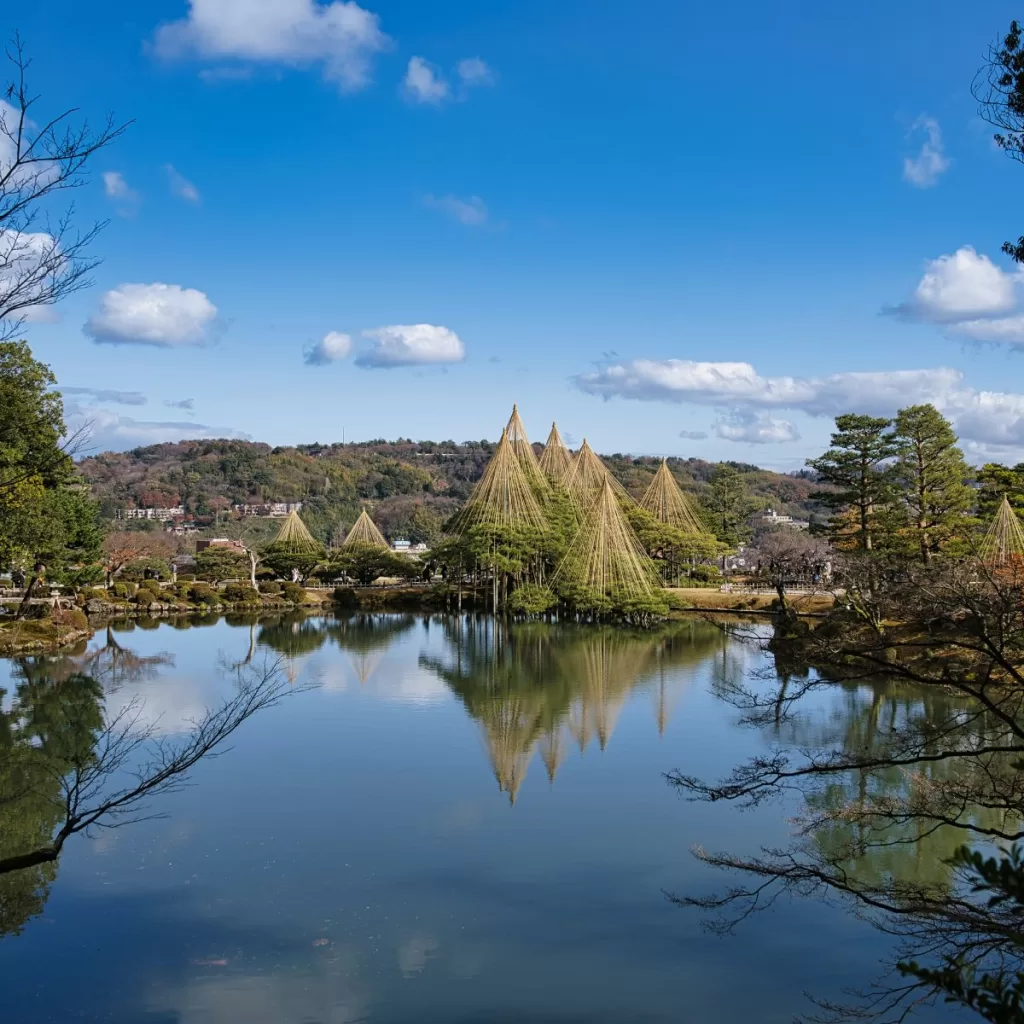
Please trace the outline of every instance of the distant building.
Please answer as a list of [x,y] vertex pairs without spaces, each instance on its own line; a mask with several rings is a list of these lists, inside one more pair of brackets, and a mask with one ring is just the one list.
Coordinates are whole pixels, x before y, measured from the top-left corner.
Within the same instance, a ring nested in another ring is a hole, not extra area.
[[167,507],[134,508],[117,510],[116,518],[125,520],[140,519],[155,520],[165,522],[185,515],[184,505],[183,506]]
[[402,538],[398,538],[393,541],[392,548],[395,552],[404,553],[408,553],[411,549],[411,543],[409,540]]
[[259,504],[237,504],[232,506],[233,511],[241,517],[257,517],[286,518],[292,511],[300,512],[303,506],[303,502],[272,502]]
[[196,550],[197,554],[212,548],[227,550],[237,554],[243,555],[247,555],[247,549],[243,541],[226,538],[213,538],[211,539],[197,540],[196,545]]
[[165,528],[165,532],[178,536],[186,536],[194,534],[198,532],[199,528],[193,520],[183,520],[175,519],[166,523]]
[[755,517],[755,525],[771,528],[783,527],[793,529],[799,529],[803,530],[808,529],[810,525],[808,521],[794,519],[793,517],[776,513],[774,509],[769,509]]

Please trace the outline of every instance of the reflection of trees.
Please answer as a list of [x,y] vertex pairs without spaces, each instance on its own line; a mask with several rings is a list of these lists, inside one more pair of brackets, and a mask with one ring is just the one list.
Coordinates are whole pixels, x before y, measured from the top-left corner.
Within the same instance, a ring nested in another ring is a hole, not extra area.
[[[0,935],[19,932],[30,918],[41,912],[56,872],[56,863],[67,840],[75,834],[126,824],[146,816],[149,800],[184,784],[189,771],[205,756],[218,747],[253,713],[276,702],[285,691],[276,662],[237,675],[232,694],[173,743],[142,723],[143,705],[137,700],[108,715],[103,705],[103,686],[92,676],[67,671],[68,663],[62,659],[19,661],[19,677],[9,712],[0,712]],[[56,675],[46,675],[47,663],[56,670]]]
[[397,638],[410,630],[417,620],[414,616],[406,614],[358,614],[345,619],[327,622],[324,627],[327,634],[339,648],[347,652],[360,683],[367,682],[381,662],[387,649]]
[[722,636],[713,626],[702,622],[677,623],[651,632],[632,632],[620,629],[538,624],[504,624],[494,619],[447,619],[445,629],[450,649],[445,659],[422,657],[419,662],[446,682],[482,727],[487,750],[499,787],[513,803],[534,752],[538,751],[552,782],[570,743],[584,750],[595,740],[603,750],[613,731],[617,715],[633,690],[643,683],[653,683],[659,692],[658,725],[663,728],[666,709],[664,672],[706,660],[722,645]]

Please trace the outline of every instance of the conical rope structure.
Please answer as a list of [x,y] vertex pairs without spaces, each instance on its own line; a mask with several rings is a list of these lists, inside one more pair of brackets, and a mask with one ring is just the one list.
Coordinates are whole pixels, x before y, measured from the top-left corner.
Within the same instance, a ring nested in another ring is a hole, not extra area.
[[552,582],[580,589],[594,597],[619,601],[652,598],[659,586],[656,568],[625,517],[613,487],[610,475],[606,474],[603,486],[596,500],[584,514],[582,524],[555,573]]
[[548,479],[542,470],[537,457],[527,435],[516,405],[514,405],[511,416],[506,427],[506,434],[527,480],[539,495],[545,495],[548,489]]
[[556,424],[552,422],[552,427],[543,452],[539,460],[539,465],[549,482],[559,485],[563,484],[572,464],[572,456],[562,439]]
[[585,440],[573,458],[563,483],[572,501],[585,516],[598,498],[607,482],[618,496],[632,501],[621,484],[611,476],[607,468]]
[[320,550],[320,546],[301,519],[297,511],[293,509],[284,521],[278,534],[271,546],[274,550],[298,554],[311,554]]
[[383,549],[391,548],[385,537],[374,523],[364,508],[340,547],[342,551],[356,545],[360,545]]
[[995,518],[980,545],[980,553],[985,562],[998,566],[1004,566],[1010,563],[1024,561],[1024,528],[1005,494]]
[[688,496],[683,492],[667,465],[667,459],[663,459],[660,467],[639,503],[641,508],[645,509],[661,522],[688,533],[710,534],[710,532],[701,520]]
[[516,452],[507,435],[504,430],[495,453],[466,503],[449,526],[449,533],[455,536],[463,535],[474,526],[481,525],[504,528],[531,528],[546,532],[547,521],[538,497],[528,481]]

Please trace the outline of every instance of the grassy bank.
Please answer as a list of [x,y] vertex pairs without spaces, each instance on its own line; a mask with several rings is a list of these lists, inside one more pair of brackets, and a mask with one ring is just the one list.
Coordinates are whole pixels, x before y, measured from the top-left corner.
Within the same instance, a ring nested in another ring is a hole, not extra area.
[[[760,613],[769,613],[777,599],[775,593],[735,593],[723,592],[716,589],[679,589],[671,588],[667,591],[672,597],[674,610],[683,611],[691,610],[704,611],[738,611]],[[835,606],[832,594],[820,593],[788,596],[789,604],[801,615],[825,615]]]

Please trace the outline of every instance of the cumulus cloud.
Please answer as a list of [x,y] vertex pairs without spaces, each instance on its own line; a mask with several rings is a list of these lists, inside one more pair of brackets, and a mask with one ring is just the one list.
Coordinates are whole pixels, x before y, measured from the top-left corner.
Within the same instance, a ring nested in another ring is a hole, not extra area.
[[[813,416],[832,416],[851,411],[888,417],[906,405],[930,403],[951,418],[962,437],[982,444],[1024,446],[1024,394],[979,390],[966,386],[962,371],[944,367],[916,370],[838,373],[813,377],[761,376],[749,362],[702,362],[672,359],[663,361],[641,360],[612,364],[573,378],[573,384],[583,392],[608,399],[616,398],[709,406],[727,409],[729,414],[715,425],[716,436],[737,440],[753,440],[734,436],[747,421],[735,417],[778,410],[794,410]],[[755,423],[781,441],[787,429],[777,427],[780,422],[791,428],[789,421]]]
[[217,317],[217,309],[202,291],[161,283],[146,284],[123,284],[103,294],[98,311],[85,323],[84,332],[96,343],[148,345],[169,348],[200,346],[208,343]]
[[166,164],[165,169],[168,176],[169,183],[172,194],[188,202],[196,204],[200,202],[200,194],[196,186],[182,175],[170,164]]
[[262,64],[281,64],[298,67],[321,66],[324,78],[337,83],[343,91],[356,91],[369,83],[373,57],[388,47],[390,40],[380,29],[378,16],[349,0],[335,0],[326,4],[310,0],[190,0],[188,17],[159,27],[154,43],[157,54],[170,60],[192,55],[219,60],[229,59]]
[[467,199],[461,199],[453,195],[437,197],[429,195],[424,198],[424,205],[431,209],[435,209],[457,220],[464,225],[473,226],[483,226],[489,218],[489,212],[487,206],[479,196],[472,196]]
[[1009,313],[1016,305],[1016,286],[1019,276],[1005,272],[984,255],[978,253],[970,246],[963,246],[954,253],[942,255],[926,264],[925,272],[909,300],[887,311],[906,318],[941,324],[955,323],[976,318],[990,318]]
[[147,398],[142,392],[71,386],[60,386],[56,389],[64,396],[81,396],[90,398],[94,401],[104,403],[138,406],[147,404]]
[[678,436],[683,439],[696,440],[703,440],[707,438],[709,434],[705,431],[695,430],[681,430]]
[[494,76],[489,66],[479,57],[461,59],[456,66],[456,71],[463,85],[468,88],[493,84]]
[[117,171],[104,171],[102,175],[105,196],[115,203],[119,214],[127,216],[135,212],[140,201],[140,194],[129,186],[122,173]]
[[180,409],[190,411],[194,409],[195,401],[192,397],[179,400],[165,400],[163,404],[167,407]]
[[429,104],[438,104],[449,98],[451,93],[450,87],[437,68],[421,57],[415,56],[409,60],[403,84],[406,96],[413,102]]
[[51,294],[53,269],[64,265],[65,259],[58,239],[46,232],[28,232],[0,229],[0,307],[8,310],[9,319],[31,323],[51,323],[59,320],[59,313],[45,301]]
[[352,339],[350,335],[342,332],[330,331],[320,341],[304,348],[304,361],[307,365],[314,366],[326,365],[347,358],[352,348]]
[[463,343],[457,334],[446,327],[427,324],[387,326],[363,332],[363,336],[373,341],[372,347],[356,356],[356,365],[365,368],[388,368],[412,365],[458,363],[466,357]]
[[915,139],[923,138],[918,154],[912,157],[905,157],[903,163],[903,179],[918,188],[928,188],[934,186],[940,177],[950,167],[950,161],[945,155],[939,122],[930,116],[922,115],[913,123],[907,137]]
[[776,419],[769,413],[764,412],[758,413],[751,410],[736,410],[715,422],[715,432],[717,437],[732,441],[761,444],[770,443],[783,443],[799,440],[800,436],[794,424],[788,420]]

